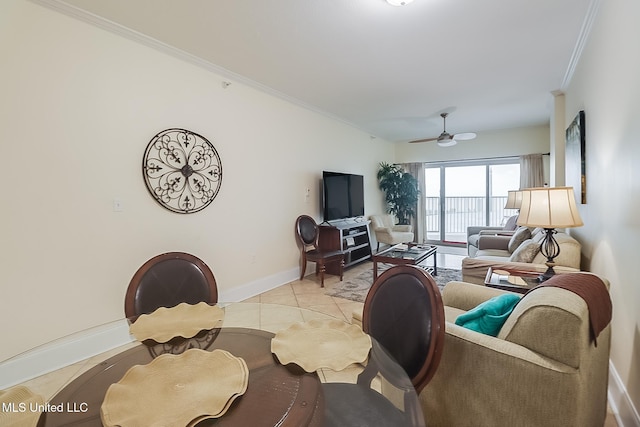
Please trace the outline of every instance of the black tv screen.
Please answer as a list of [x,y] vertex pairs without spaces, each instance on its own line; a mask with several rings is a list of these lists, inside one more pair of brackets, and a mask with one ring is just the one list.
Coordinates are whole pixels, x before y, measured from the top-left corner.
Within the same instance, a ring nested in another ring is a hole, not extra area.
[[363,176],[345,173],[331,172],[323,171],[323,215],[325,221],[356,217],[364,215],[364,197]]

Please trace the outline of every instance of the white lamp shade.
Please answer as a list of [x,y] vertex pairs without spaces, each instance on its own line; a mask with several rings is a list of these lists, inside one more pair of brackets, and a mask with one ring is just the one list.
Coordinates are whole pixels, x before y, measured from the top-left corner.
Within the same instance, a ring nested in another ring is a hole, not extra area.
[[512,191],[508,191],[508,196],[506,204],[504,208],[505,209],[520,209],[522,201],[522,191],[518,190],[510,190]]
[[561,228],[578,227],[584,225],[578,211],[573,191],[573,187],[555,187],[549,188],[545,187],[543,188],[531,188],[522,190],[522,200],[520,208],[520,214],[516,224],[532,227],[553,228]]

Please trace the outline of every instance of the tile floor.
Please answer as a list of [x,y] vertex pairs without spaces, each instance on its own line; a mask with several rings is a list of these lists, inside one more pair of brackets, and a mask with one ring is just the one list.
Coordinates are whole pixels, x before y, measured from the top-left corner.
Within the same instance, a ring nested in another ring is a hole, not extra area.
[[[331,275],[325,275],[325,290],[319,286],[319,279],[313,274],[309,274],[302,280],[294,281],[244,301],[245,302],[275,303],[279,304],[290,305],[322,312],[350,322],[354,311],[362,311],[363,304],[340,298],[328,296],[327,292],[339,283],[339,277]],[[443,247],[438,249],[437,258],[438,267],[460,269],[462,260],[466,255],[466,248]],[[364,262],[345,270],[344,274],[345,278],[353,277],[368,269],[372,268],[372,262]],[[307,271],[313,271],[314,265],[310,264]]]

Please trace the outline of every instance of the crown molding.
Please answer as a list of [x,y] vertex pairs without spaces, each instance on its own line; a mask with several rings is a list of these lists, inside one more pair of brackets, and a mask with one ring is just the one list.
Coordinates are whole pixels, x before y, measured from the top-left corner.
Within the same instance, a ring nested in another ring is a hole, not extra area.
[[347,125],[368,134],[368,132],[355,124],[326,111],[258,82],[175,47],[127,27],[67,3],[62,0],[28,0],[31,2],[76,19],[120,36],[124,38],[204,69],[216,74],[221,77],[221,83],[225,89],[231,84],[226,80],[232,80],[262,92]]
[[562,92],[566,91],[573,77],[576,68],[586,44],[601,4],[603,0],[591,0],[576,43],[573,51],[566,71],[560,88]]
[[85,10],[69,4],[61,0],[28,0],[34,3],[43,6],[55,11],[105,30],[134,42],[138,43],[215,73],[227,79],[232,79],[272,94],[276,94],[280,97],[285,97],[287,96],[273,89],[196,56],[127,27]]

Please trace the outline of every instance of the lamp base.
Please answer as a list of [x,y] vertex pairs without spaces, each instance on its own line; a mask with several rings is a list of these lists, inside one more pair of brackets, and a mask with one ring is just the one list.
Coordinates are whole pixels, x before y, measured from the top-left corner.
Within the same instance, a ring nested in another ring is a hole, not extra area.
[[545,228],[545,235],[543,240],[541,243],[541,247],[540,251],[547,259],[546,264],[548,268],[543,274],[539,276],[539,281],[543,282],[549,279],[555,275],[555,271],[553,270],[553,266],[555,266],[554,259],[559,255],[560,251],[560,247],[554,237],[556,230],[553,228]]
[[538,276],[538,280],[541,284],[542,283],[554,276],[556,274],[553,268],[556,264],[552,262],[547,262],[544,264],[548,267],[546,271],[542,274]]

